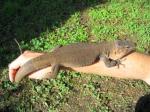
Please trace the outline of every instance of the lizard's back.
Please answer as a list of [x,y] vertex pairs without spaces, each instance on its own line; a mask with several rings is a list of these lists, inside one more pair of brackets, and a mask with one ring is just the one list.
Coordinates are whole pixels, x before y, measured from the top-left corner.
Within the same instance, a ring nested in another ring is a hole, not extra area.
[[94,63],[99,55],[100,55],[100,51],[97,45],[98,44],[90,43],[91,44],[87,43],[75,43],[77,44],[73,44],[61,47],[62,48],[59,48],[53,52],[51,53],[52,57],[55,57],[55,63],[59,64],[63,66],[70,67],[79,67],[89,65]]

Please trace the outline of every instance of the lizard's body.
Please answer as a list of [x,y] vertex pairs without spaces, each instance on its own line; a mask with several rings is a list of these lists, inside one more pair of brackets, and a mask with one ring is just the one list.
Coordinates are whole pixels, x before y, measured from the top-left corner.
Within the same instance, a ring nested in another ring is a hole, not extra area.
[[[116,40],[118,41],[111,42],[93,43],[80,43],[72,44],[60,47],[56,49],[50,53],[45,53],[47,54],[42,55],[31,60],[30,60],[21,67],[17,73],[15,77],[15,82],[19,82],[22,78],[30,73],[35,71],[46,67],[51,65],[52,67],[52,68],[51,72],[52,76],[56,76],[57,72],[58,73],[60,66],[69,67],[80,67],[84,66],[91,65],[97,61],[101,59],[103,59],[103,60],[107,67],[115,66],[117,65],[117,61],[114,61],[121,58],[128,53],[134,50],[134,46],[133,43],[126,40]],[[114,59],[109,62],[110,60],[108,59]]]

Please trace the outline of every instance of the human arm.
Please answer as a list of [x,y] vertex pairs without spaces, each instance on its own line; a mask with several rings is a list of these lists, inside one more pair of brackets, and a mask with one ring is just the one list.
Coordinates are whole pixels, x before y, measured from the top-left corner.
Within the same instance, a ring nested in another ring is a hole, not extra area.
[[87,73],[91,73],[101,75],[113,77],[129,79],[139,79],[144,81],[148,83],[149,85],[150,83],[150,56],[149,56],[141,53],[135,52],[127,56],[123,59],[122,64],[125,66],[120,66],[118,69],[117,66],[109,68],[105,66],[105,64],[101,61],[100,61],[97,63],[90,66],[85,67],[73,68],[76,72],[77,71]]
[[[119,68],[115,67],[111,67],[111,68],[106,67],[102,60],[92,65],[83,67],[77,67],[71,68],[74,70],[78,72],[88,73],[92,73],[95,74],[108,76],[113,77],[123,78],[138,79],[143,80],[150,84],[150,65],[149,67],[150,61],[150,56],[143,54],[135,52],[124,58],[126,58],[123,62],[122,60],[122,64],[124,64],[124,66],[120,66]],[[26,51],[15,60],[9,65],[9,75],[10,81],[12,81],[13,82],[15,75],[20,66],[22,65],[29,60],[42,54],[43,53],[39,53],[28,51]],[[40,79],[51,77],[50,76],[51,67],[47,67],[47,68],[40,70],[29,75],[29,78]]]

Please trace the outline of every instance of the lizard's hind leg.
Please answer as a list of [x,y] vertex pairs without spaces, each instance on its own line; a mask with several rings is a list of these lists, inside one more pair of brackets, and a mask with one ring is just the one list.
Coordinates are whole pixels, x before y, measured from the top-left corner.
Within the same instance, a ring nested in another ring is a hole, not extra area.
[[60,67],[60,65],[58,64],[54,64],[56,65],[52,65],[51,72],[51,78],[55,78],[59,71]]

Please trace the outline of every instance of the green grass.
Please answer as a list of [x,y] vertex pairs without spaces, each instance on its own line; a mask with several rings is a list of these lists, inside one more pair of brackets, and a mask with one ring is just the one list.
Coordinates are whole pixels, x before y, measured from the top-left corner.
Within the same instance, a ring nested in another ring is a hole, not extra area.
[[146,0],[144,1],[145,0],[141,1],[136,1],[132,3],[130,2],[131,1],[122,3],[123,2],[115,2],[109,3],[106,5],[97,6],[96,8],[91,8],[89,12],[91,31],[91,32],[93,35],[101,40],[110,40],[118,38],[124,38],[122,37],[130,38],[136,40],[138,46],[136,46],[140,49],[142,49],[147,48],[150,42],[150,21],[149,23],[150,16],[149,18],[150,15],[148,10],[150,9],[149,5],[150,5],[148,2],[145,3]]
[[2,21],[0,25],[1,30],[0,35],[2,38],[0,42],[3,45],[0,48],[0,64],[1,62],[0,71],[1,75],[0,82],[0,111],[6,111],[23,112],[27,111],[32,112],[38,111],[47,112],[72,111],[79,112],[133,112],[136,102],[139,98],[139,97],[149,93],[149,89],[148,85],[141,81],[129,80],[124,80],[90,74],[82,74],[73,72],[63,71],[60,72],[56,79],[43,81],[25,79],[18,85],[11,83],[8,78],[8,71],[6,65],[19,55],[17,45],[12,40],[14,37],[18,40],[22,48],[22,49],[38,51],[45,51],[49,52],[51,49],[60,44],[65,45],[70,43],[90,41],[96,42],[106,40],[112,40],[125,38],[129,38],[137,43],[137,50],[144,52],[148,51],[150,47],[150,16],[149,12],[150,8],[150,4],[149,0],[110,0],[106,2],[98,3],[97,0],[84,0],[79,2],[70,0],[69,2],[57,0],[53,3],[45,0],[41,1],[33,0],[32,2],[20,0],[12,2],[8,0],[0,3],[1,8],[0,11],[0,20]]

